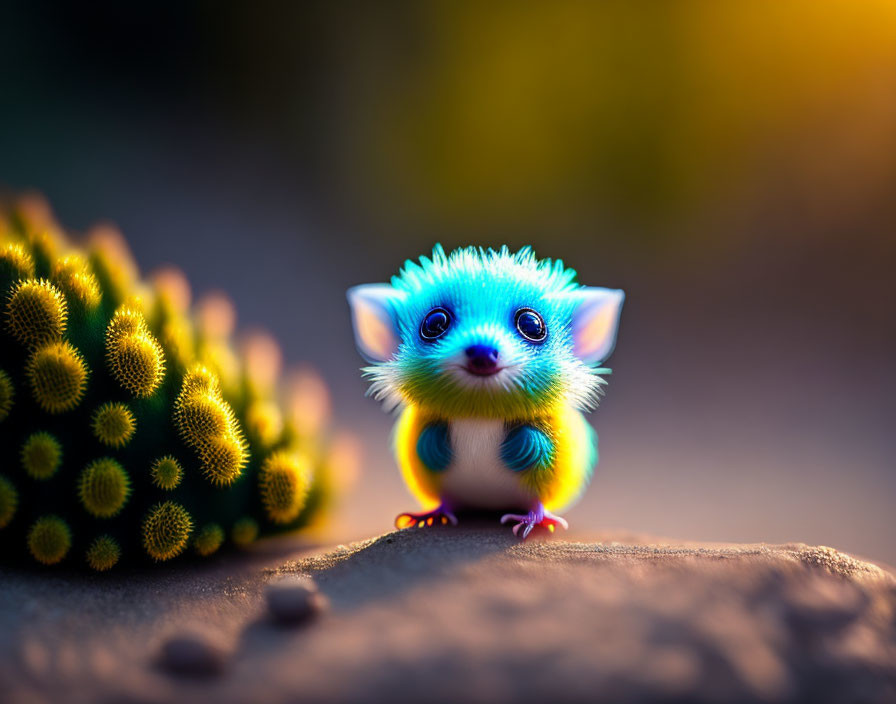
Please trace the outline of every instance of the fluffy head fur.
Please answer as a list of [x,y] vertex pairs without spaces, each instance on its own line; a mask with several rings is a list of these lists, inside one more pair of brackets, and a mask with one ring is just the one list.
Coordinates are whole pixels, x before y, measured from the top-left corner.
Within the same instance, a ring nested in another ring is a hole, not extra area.
[[[586,410],[596,405],[606,369],[598,366],[612,350],[623,292],[582,287],[575,282],[575,271],[549,259],[539,260],[528,246],[513,254],[505,246],[499,250],[468,247],[447,253],[437,244],[431,258],[421,256],[419,264],[407,260],[399,275],[392,278],[391,285],[359,286],[349,291],[359,349],[374,364],[364,370],[371,381],[370,393],[392,406],[412,403],[444,417],[476,416],[521,419],[535,416],[562,402]],[[515,316],[524,307],[536,311],[543,319],[548,333],[542,342],[527,341],[516,329]],[[476,345],[497,350],[497,373],[479,377],[468,370],[466,350]],[[444,308],[452,318],[447,332],[436,340],[424,340],[420,334],[422,320],[435,308]]]

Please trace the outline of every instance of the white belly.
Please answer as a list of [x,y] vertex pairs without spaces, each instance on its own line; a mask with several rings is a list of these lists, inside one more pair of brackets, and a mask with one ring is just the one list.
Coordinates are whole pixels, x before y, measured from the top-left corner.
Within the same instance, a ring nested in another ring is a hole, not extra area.
[[502,509],[528,510],[537,497],[524,487],[518,474],[505,466],[500,457],[500,446],[505,436],[504,422],[500,420],[476,419],[464,419],[449,421],[449,432],[453,455],[451,463],[441,476],[441,491],[443,499],[455,508]]

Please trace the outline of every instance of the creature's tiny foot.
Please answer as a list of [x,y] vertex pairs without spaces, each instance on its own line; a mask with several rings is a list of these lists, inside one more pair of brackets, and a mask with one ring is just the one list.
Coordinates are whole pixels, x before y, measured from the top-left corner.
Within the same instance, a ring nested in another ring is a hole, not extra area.
[[536,526],[541,526],[547,528],[550,532],[554,532],[555,528],[559,526],[564,529],[568,529],[568,524],[566,520],[552,513],[539,504],[536,508],[530,511],[526,514],[506,514],[502,516],[500,520],[501,524],[505,524],[512,521],[518,522],[512,529],[514,534],[524,541]]
[[552,532],[556,526],[558,526],[565,530],[568,530],[569,524],[563,517],[556,515],[546,509],[545,508],[543,523],[547,525]]
[[441,505],[432,511],[417,513],[403,513],[398,515],[395,520],[395,524],[396,528],[401,529],[416,527],[421,528],[425,526],[431,526],[438,523],[445,525],[450,524],[455,526],[459,523],[456,515],[444,505]]

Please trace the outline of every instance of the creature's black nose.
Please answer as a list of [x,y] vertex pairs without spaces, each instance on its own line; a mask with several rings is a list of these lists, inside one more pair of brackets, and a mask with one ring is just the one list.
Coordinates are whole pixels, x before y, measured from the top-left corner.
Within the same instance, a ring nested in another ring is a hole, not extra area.
[[475,374],[485,376],[495,373],[498,369],[497,361],[498,359],[498,352],[495,348],[485,345],[473,345],[464,350],[468,360],[467,367],[469,371]]

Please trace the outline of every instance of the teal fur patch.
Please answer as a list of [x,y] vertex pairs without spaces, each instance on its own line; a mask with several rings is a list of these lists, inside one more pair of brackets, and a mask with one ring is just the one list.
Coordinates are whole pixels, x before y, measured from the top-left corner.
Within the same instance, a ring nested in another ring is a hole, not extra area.
[[425,427],[418,438],[416,449],[420,459],[427,468],[434,472],[440,472],[445,470],[451,462],[452,456],[449,434],[449,429],[447,423],[435,423]]
[[509,432],[501,447],[501,459],[511,469],[515,471],[521,471],[534,467],[541,467],[549,465],[553,454],[553,444],[550,438],[542,431],[532,426],[524,425],[515,428]]

